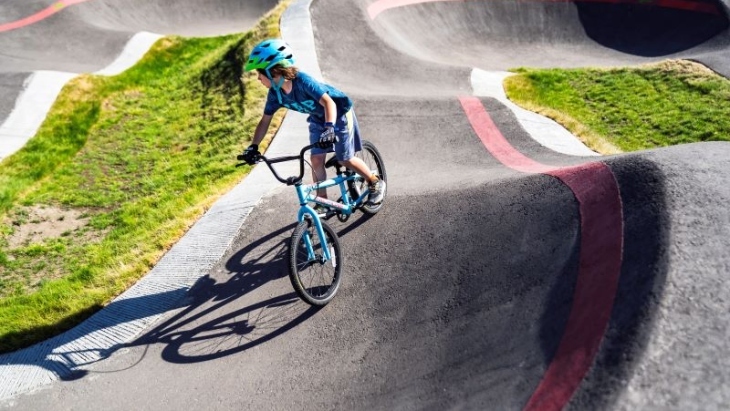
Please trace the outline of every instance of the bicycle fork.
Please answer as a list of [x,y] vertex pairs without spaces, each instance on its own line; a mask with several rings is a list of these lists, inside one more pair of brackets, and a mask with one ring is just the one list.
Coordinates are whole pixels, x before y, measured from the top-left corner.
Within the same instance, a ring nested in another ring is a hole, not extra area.
[[[309,224],[314,224],[316,232],[320,239],[320,243],[322,248],[322,261],[317,261],[323,264],[328,261],[332,261],[333,266],[336,266],[336,261],[333,261],[333,253],[330,249],[321,220],[315,211],[307,205],[301,185],[299,183],[296,187],[297,194],[298,194],[301,206],[298,213],[298,219],[299,223],[309,220]],[[317,258],[312,241],[309,230],[306,230],[303,236],[305,245],[307,250],[308,260],[311,261],[316,260]]]

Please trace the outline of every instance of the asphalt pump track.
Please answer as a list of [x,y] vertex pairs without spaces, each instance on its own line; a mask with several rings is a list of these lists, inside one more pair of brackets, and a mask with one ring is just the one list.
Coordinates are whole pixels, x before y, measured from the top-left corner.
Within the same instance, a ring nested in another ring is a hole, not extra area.
[[[292,7],[311,11],[315,50],[323,76],[353,95],[363,134],[384,153],[389,179],[388,205],[376,216],[335,224],[346,251],[346,277],[335,301],[318,311],[297,300],[286,277],[286,242],[293,227],[295,197],[286,186],[265,191],[221,259],[185,295],[176,309],[160,317],[138,336],[45,389],[13,399],[9,404],[20,409],[57,408],[167,409],[196,406],[209,408],[316,409],[721,409],[728,404],[730,288],[724,278],[730,270],[729,144],[701,143],[613,156],[567,155],[540,145],[508,107],[493,96],[475,95],[477,70],[500,70],[521,65],[565,66],[634,64],[670,58],[691,58],[722,73],[727,67],[727,3],[709,3],[535,2],[318,0],[296,2]],[[618,37],[595,25],[612,19],[596,19],[600,15],[639,16],[654,27],[628,22]],[[305,138],[300,129],[290,136],[295,147]],[[631,42],[631,27],[640,38]]]

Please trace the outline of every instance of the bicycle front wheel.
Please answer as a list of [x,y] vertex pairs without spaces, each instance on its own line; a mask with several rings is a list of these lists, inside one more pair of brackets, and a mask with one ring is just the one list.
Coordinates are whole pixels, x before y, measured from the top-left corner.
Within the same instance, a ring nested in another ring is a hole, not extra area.
[[[298,224],[292,235],[289,251],[290,267],[289,276],[293,287],[302,300],[312,305],[319,306],[324,306],[335,296],[340,284],[343,258],[338,237],[332,228],[324,222],[321,223],[324,231],[326,241],[331,257],[329,261],[324,261],[324,253],[323,244],[317,232],[316,226],[309,218]],[[311,243],[311,248],[306,245]]]
[[[387,176],[383,159],[380,153],[377,149],[374,144],[366,140],[362,140],[362,150],[356,154],[370,169],[375,174],[381,179],[387,183]],[[381,203],[373,205],[366,202],[362,204],[361,208],[364,213],[369,214],[376,214],[382,207],[385,202],[384,199]],[[362,193],[368,188],[366,182],[362,181],[356,188],[355,193]]]

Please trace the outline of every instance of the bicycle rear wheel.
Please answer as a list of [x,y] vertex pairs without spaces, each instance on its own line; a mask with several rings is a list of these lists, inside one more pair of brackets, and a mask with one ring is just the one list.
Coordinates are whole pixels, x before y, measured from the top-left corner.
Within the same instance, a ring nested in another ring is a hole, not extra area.
[[[289,276],[293,287],[299,296],[307,303],[317,306],[324,306],[335,296],[340,284],[343,259],[341,248],[337,235],[332,228],[322,221],[322,225],[331,257],[329,261],[323,262],[324,252],[321,239],[317,233],[316,227],[311,220],[307,219],[297,225],[292,235],[289,251],[290,269]],[[306,244],[307,240],[311,242],[314,255],[310,255]]]
[[[364,161],[371,171],[384,181],[387,182],[387,176],[383,159],[381,155],[373,143],[363,139],[362,144],[362,150],[355,155]],[[367,214],[376,214],[382,207],[385,201],[384,201],[376,205],[367,204],[367,202],[363,203],[361,207],[362,211]],[[350,191],[352,195],[364,192],[368,187],[367,182],[361,181],[357,183],[351,182]]]

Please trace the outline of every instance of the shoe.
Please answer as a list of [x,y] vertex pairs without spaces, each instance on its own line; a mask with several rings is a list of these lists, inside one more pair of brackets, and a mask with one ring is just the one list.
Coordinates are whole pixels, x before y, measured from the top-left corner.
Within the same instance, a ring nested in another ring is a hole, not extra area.
[[369,185],[370,195],[369,193],[368,203],[372,205],[376,205],[382,203],[386,190],[386,182],[379,178],[378,181]]

